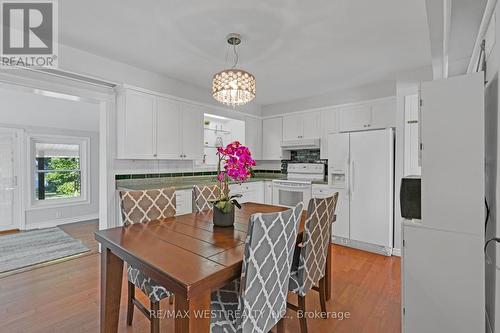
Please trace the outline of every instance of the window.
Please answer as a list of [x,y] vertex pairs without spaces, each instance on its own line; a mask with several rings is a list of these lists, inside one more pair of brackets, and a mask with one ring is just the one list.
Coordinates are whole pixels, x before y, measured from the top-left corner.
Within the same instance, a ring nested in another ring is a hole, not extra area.
[[87,157],[87,143],[88,139],[76,138],[50,137],[39,137],[31,139],[32,177],[32,185],[33,204],[36,205],[42,203],[61,203],[86,200],[86,181],[87,177],[86,173],[87,169],[86,165]]

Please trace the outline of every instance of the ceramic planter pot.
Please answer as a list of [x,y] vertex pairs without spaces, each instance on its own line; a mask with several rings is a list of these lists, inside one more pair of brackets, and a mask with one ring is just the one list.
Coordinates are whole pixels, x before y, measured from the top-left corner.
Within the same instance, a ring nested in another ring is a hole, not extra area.
[[234,208],[229,213],[225,213],[221,211],[221,210],[214,205],[213,210],[213,224],[218,227],[232,227],[234,224],[235,211],[236,207],[232,207]]

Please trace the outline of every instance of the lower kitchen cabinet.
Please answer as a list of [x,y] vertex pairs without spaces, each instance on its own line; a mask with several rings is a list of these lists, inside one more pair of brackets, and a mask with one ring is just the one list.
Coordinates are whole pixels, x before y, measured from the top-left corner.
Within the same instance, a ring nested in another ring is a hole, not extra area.
[[182,215],[192,213],[192,189],[190,188],[190,189],[178,190],[177,189],[175,193],[176,197],[176,215]]
[[267,204],[273,204],[273,182],[271,181],[264,181],[264,203]]
[[324,184],[312,184],[312,198],[324,198],[332,196],[337,192],[339,192],[339,194],[335,212],[336,217],[337,217],[336,221],[332,226],[332,241],[339,244],[343,245],[347,245],[350,235],[349,208],[349,199],[347,194],[345,190],[340,190],[329,185]]
[[241,194],[243,197],[237,200],[241,203],[249,202],[264,203],[264,182],[260,181],[258,182],[252,182],[241,184],[231,184],[230,187],[231,194]]

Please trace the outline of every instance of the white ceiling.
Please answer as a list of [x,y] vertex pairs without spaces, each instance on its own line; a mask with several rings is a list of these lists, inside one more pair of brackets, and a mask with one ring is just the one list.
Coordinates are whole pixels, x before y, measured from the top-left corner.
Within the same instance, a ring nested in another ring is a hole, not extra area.
[[59,2],[59,19],[60,42],[64,44],[160,73],[210,89],[212,75],[225,66],[226,45],[225,36],[230,32],[242,33],[243,43],[240,49],[240,67],[253,73],[257,80],[257,102],[264,105],[277,103],[370,83],[395,79],[398,72],[431,65],[431,58],[424,0],[284,0],[262,1],[218,0],[105,0],[65,0]]

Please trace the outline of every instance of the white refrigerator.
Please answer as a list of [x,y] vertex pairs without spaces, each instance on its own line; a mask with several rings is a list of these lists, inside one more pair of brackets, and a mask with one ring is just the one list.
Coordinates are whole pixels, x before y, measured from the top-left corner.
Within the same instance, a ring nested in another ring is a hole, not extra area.
[[388,129],[332,134],[328,137],[329,161],[329,185],[339,192],[339,200],[337,208],[337,220],[333,227],[333,242],[366,250],[386,255],[391,255],[393,247],[394,191],[394,140],[393,129]]

